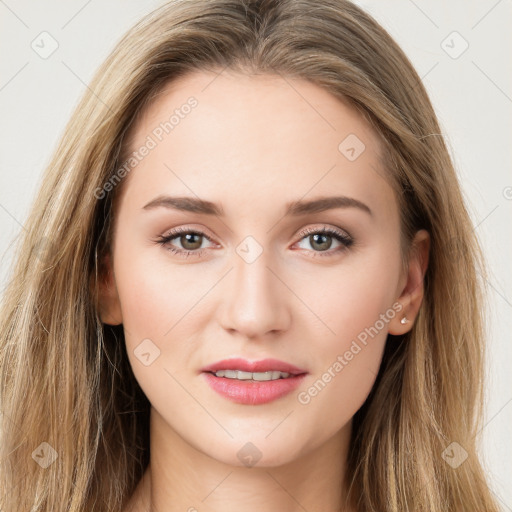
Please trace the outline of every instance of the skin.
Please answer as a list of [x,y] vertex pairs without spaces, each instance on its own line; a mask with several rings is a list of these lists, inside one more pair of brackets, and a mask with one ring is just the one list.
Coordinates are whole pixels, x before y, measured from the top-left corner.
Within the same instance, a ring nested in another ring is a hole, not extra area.
[[[105,260],[108,270],[101,284],[101,317],[105,323],[124,325],[128,356],[135,375],[152,406],[150,419],[151,463],[126,510],[190,511],[349,511],[340,494],[353,417],[367,397],[376,379],[388,333],[399,335],[411,329],[423,298],[423,282],[428,259],[429,238],[425,230],[417,233],[406,270],[401,267],[398,204],[380,161],[382,148],[376,133],[356,110],[310,82],[266,75],[248,76],[225,71],[219,75],[197,71],[169,84],[136,123],[131,141],[132,151],[140,147],[150,133],[193,95],[199,103],[126,177],[116,210],[112,252]],[[203,366],[233,356],[254,360],[270,357],[287,361],[309,372],[297,391],[264,405],[243,405],[228,401],[208,387],[200,371]],[[298,394],[308,390],[348,350],[356,337],[394,305],[403,307],[307,404],[299,403]],[[293,217],[283,217],[287,202],[336,195],[352,197],[368,205],[372,214],[352,206]],[[180,211],[162,207],[146,210],[142,207],[161,194],[199,198],[223,205],[225,217]],[[177,226],[202,232],[211,237],[187,240],[177,235],[167,246],[204,252],[185,258],[172,253],[156,241]],[[352,236],[353,244],[347,248],[331,236],[316,243],[312,236],[300,233],[306,228],[322,229],[325,225]],[[337,147],[351,133],[365,143],[365,150],[352,162]],[[149,366],[143,365],[133,352],[148,337],[161,352]],[[248,263],[235,251],[249,234],[263,251],[255,261]],[[248,467],[236,455],[250,441],[262,454],[255,466]],[[401,325],[403,315],[410,321]]]

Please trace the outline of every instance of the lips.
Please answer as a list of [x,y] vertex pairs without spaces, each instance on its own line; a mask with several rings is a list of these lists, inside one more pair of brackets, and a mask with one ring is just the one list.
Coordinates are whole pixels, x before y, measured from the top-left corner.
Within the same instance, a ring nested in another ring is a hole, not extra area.
[[[306,376],[307,371],[289,363],[275,359],[266,359],[258,361],[250,361],[240,358],[230,358],[216,362],[201,369],[201,375],[212,390],[226,399],[239,404],[252,405],[260,405],[268,403],[288,395],[298,387]],[[272,380],[240,380],[235,378],[217,377],[214,373],[222,370],[236,370],[253,373],[271,372],[271,371],[288,373],[289,377]]]
[[279,371],[288,373],[295,376],[308,373],[307,371],[289,363],[275,359],[266,359],[258,361],[251,361],[240,358],[229,358],[216,362],[201,369],[202,372],[207,372],[214,373],[221,370],[239,370],[252,373],[259,372]]
[[212,372],[203,372],[201,376],[209,386],[215,392],[225,399],[238,404],[249,405],[253,406],[266,404],[289,395],[298,388],[306,377],[306,374],[296,375],[268,381],[240,380],[220,377],[216,377]]

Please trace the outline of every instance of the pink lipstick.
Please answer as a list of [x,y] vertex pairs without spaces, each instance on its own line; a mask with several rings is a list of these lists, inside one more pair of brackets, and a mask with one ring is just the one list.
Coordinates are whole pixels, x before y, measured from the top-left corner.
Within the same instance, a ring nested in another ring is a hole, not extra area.
[[211,388],[225,398],[236,403],[250,405],[257,405],[267,403],[287,395],[298,387],[308,372],[294,365],[274,359],[266,359],[252,362],[241,358],[229,358],[202,368],[202,374]]

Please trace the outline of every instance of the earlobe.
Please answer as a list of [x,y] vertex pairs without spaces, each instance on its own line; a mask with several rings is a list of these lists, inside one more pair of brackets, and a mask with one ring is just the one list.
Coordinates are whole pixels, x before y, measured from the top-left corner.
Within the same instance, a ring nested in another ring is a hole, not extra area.
[[401,335],[411,330],[423,300],[424,292],[424,280],[428,265],[430,244],[430,238],[429,233],[425,230],[421,230],[417,232],[412,243],[405,286],[397,300],[402,306],[401,310],[390,323],[389,333],[395,335]]
[[98,312],[101,320],[104,324],[111,325],[118,325],[123,322],[119,296],[117,290],[110,253],[107,253],[103,259],[100,268],[100,274],[98,282]]

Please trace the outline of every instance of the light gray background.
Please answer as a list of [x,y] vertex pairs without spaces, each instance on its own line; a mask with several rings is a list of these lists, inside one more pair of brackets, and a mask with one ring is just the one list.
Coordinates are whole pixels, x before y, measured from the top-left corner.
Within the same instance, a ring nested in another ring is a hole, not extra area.
[[[487,405],[482,451],[489,470],[494,491],[504,510],[512,511],[512,439],[510,426],[512,422],[511,332],[512,306],[511,280],[512,274],[511,222],[512,196],[511,156],[512,134],[511,0],[450,1],[436,0],[362,0],[357,3],[367,10],[390,32],[411,59],[429,92],[451,150],[470,209],[475,228],[485,250],[491,273],[489,281],[489,347]],[[8,268],[12,259],[12,241],[21,230],[33,197],[40,184],[40,177],[73,109],[96,69],[123,33],[143,15],[163,2],[155,0],[84,0],[33,2],[26,0],[0,0],[0,264],[1,291],[5,286]],[[57,50],[45,60],[30,45],[37,44],[44,30],[59,44]],[[465,44],[470,46],[458,56]]]

